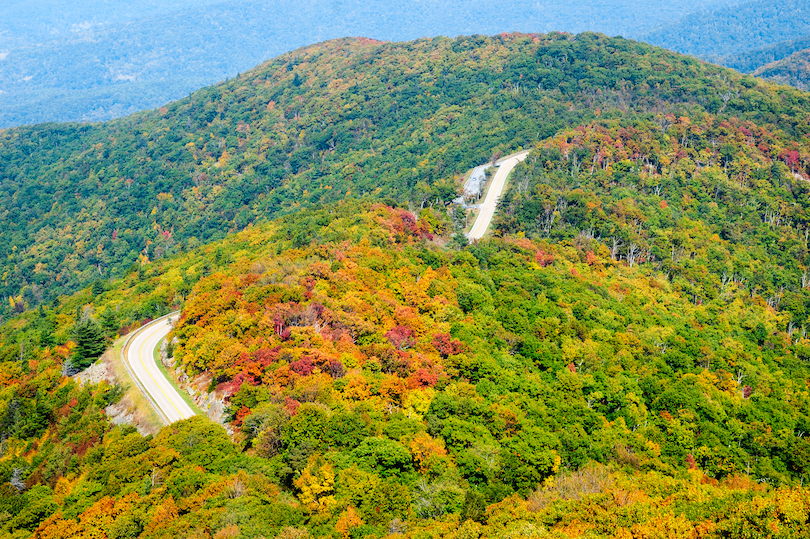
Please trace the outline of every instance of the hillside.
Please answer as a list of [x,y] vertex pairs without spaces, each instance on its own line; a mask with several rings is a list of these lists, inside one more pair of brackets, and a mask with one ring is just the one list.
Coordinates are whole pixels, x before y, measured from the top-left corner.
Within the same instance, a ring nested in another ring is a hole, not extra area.
[[715,61],[722,61],[723,56],[740,54],[779,43],[797,39],[810,34],[810,10],[804,0],[778,0],[769,2],[750,2],[713,9],[709,6],[702,7],[696,12],[643,36],[643,40],[669,49]]
[[100,121],[163,105],[203,86],[231,78],[272,57],[318,41],[356,35],[397,42],[435,35],[495,34],[505,30],[533,32],[560,30],[571,32],[594,31],[634,38],[657,26],[679,18],[696,8],[728,3],[723,1],[674,0],[616,1],[597,5],[581,0],[562,5],[550,0],[512,0],[496,4],[482,0],[424,0],[417,3],[400,0],[275,2],[264,0],[174,0],[162,2],[142,0],[137,2],[86,0],[9,0],[0,5],[0,127],[56,121]]
[[[308,47],[157,111],[95,126],[52,125],[5,130],[0,145],[4,285],[12,289],[0,328],[0,538],[103,537],[414,537],[807,537],[810,526],[810,388],[810,138],[808,94],[635,42],[592,34],[515,35],[391,43],[349,38]],[[102,348],[153,318],[180,309],[168,350],[176,378],[225,410],[159,428],[112,418],[111,404],[123,406],[127,380],[82,384],[67,375],[94,362]],[[532,151],[512,172],[489,238],[469,244],[462,233],[467,213],[454,202],[460,173],[494,156],[524,148]]]
[[750,78],[637,42],[591,34],[514,35],[490,37],[439,38],[392,44],[360,39],[332,41],[292,52],[218,86],[207,88],[158,110],[99,125],[56,124],[0,130],[0,290],[6,315],[74,291],[96,279],[122,275],[132,264],[165,256],[224,236],[261,219],[293,211],[303,206],[363,196],[388,197],[416,209],[432,204],[444,205],[456,196],[456,177],[499,151],[513,151],[593,118],[668,112],[689,116],[707,111],[769,125],[782,146],[801,143],[810,106],[806,94],[771,87]]
[[[687,275],[708,290],[717,285],[717,250],[735,245],[734,238],[705,250],[705,232],[638,214],[680,238],[687,255],[674,274],[647,256],[634,261],[611,256],[608,242],[517,234],[462,248],[441,247],[454,227],[441,214],[426,210],[417,221],[404,209],[346,202],[298,213],[178,257],[146,265],[127,276],[30,313],[2,329],[0,421],[7,450],[1,460],[3,536],[34,537],[172,537],[201,534],[217,537],[378,537],[392,530],[405,536],[561,537],[589,532],[594,538],[668,530],[665,536],[725,537],[779,530],[779,537],[801,537],[810,521],[807,489],[798,486],[808,470],[808,340],[739,277],[710,297],[698,297],[682,284]],[[128,326],[146,314],[159,314],[184,297],[183,317],[175,332],[174,356],[185,372],[226,400],[235,444],[220,427],[200,417],[166,427],[151,438],[105,422],[103,409],[121,390],[107,385],[81,387],[58,375],[70,352],[76,311],[89,312],[104,327]],[[584,187],[567,192],[572,212],[558,230],[575,229],[575,201],[588,198],[589,207],[609,206],[611,194],[582,194]],[[629,174],[622,190],[634,192],[645,209],[642,181]],[[686,212],[685,202],[672,197],[671,213]]]
[[782,42],[763,48],[723,57],[719,59],[719,63],[745,73],[752,73],[763,66],[783,59],[797,52],[810,48],[810,36],[804,36],[798,39]]
[[757,69],[754,73],[757,76],[784,84],[788,84],[806,91],[810,88],[810,48],[793,53],[789,56],[778,61],[767,64]]

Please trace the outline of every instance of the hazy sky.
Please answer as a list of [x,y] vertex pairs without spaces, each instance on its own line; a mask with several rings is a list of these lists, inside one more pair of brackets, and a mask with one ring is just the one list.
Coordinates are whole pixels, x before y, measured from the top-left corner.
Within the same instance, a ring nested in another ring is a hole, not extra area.
[[[317,9],[322,11],[357,15],[343,18],[348,23],[370,22],[369,26],[378,26],[381,18],[397,17],[405,9],[419,8],[420,20],[416,21],[420,29],[442,29],[447,33],[467,33],[490,28],[502,24],[504,30],[530,27],[539,30],[555,29],[573,31],[593,29],[610,33],[619,32],[637,34],[654,25],[669,22],[688,13],[719,6],[741,3],[733,0],[529,0],[493,2],[489,0],[409,0],[405,2],[398,0],[319,0],[313,1],[265,0],[259,3],[285,11],[298,4],[305,10]],[[95,25],[112,25],[184,10],[202,8],[214,4],[229,5],[252,2],[213,0],[1,0],[0,5],[0,46],[4,41],[7,47],[28,43],[67,38]],[[487,13],[486,20],[473,21],[469,18],[479,13]],[[404,23],[400,29],[405,35],[411,28]]]

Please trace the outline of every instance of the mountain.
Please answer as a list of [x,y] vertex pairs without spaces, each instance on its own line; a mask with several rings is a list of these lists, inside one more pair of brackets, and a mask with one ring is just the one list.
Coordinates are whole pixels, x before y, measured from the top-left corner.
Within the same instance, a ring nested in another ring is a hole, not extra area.
[[[385,537],[673,537],[804,536],[810,528],[810,493],[803,483],[810,469],[809,323],[810,311],[808,94],[637,42],[592,33],[425,39],[399,44],[347,38],[301,49],[161,109],[98,125],[45,125],[4,130],[0,147],[4,286],[8,286],[0,342],[0,537]],[[182,313],[162,352],[168,375],[193,393],[203,415],[163,427],[150,421],[148,408],[119,361],[123,334],[175,309]],[[463,172],[495,156],[523,148],[531,153],[511,174],[489,237],[469,245],[463,235],[468,213],[455,200]],[[111,352],[77,378],[68,376],[107,346]]]
[[270,58],[314,42],[357,34],[383,40],[409,40],[430,35],[492,34],[504,31],[546,32],[556,30],[573,32],[598,31],[613,35],[636,36],[694,10],[696,5],[708,7],[727,3],[689,0],[632,2],[628,0],[597,3],[580,1],[563,5],[557,2],[518,0],[498,4],[482,1],[423,0],[419,2],[344,0],[338,3],[313,0],[302,2],[172,0],[164,3],[152,2],[35,0],[5,2],[0,8],[0,127],[55,121],[100,121],[167,104],[201,87],[230,78]]
[[75,37],[75,34],[94,26],[111,25],[128,21],[141,17],[148,17],[218,2],[221,0],[140,0],[136,3],[119,0],[78,0],[74,1],[62,0],[7,0],[0,8],[0,20],[2,20],[2,43],[14,45],[40,43],[56,37]]
[[804,36],[798,39],[778,43],[764,48],[723,57],[719,63],[745,73],[752,73],[764,65],[779,61],[797,52],[810,48],[810,36]]
[[778,43],[797,39],[810,34],[810,9],[803,0],[779,0],[772,2],[752,2],[714,9],[710,6],[654,31],[644,35],[643,40],[676,51],[715,61],[727,55],[740,54]]
[[446,204],[456,197],[458,175],[500,151],[512,151],[594,118],[666,112],[682,114],[719,113],[772,126],[782,146],[798,141],[809,109],[806,95],[788,90],[774,90],[755,79],[639,43],[591,34],[511,35],[491,37],[439,38],[402,43],[380,43],[365,39],[338,40],[308,47],[278,58],[225,83],[204,89],[167,107],[99,125],[51,124],[0,131],[0,250],[2,267],[0,288],[12,312],[76,290],[96,279],[120,275],[133,264],[154,259],[222,237],[267,217],[290,212],[304,206],[358,197],[388,197],[417,209],[429,204]]
[[767,64],[757,69],[754,73],[757,76],[784,84],[789,84],[803,90],[810,90],[810,48],[793,53],[787,57],[775,62]]

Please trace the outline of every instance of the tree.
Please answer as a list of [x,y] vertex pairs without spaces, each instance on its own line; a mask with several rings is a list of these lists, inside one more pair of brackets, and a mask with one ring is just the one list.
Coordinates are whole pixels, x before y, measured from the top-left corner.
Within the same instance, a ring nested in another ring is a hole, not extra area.
[[353,506],[349,506],[341,515],[336,524],[336,530],[339,531],[344,539],[348,539],[351,535],[352,529],[364,524],[363,520]]
[[88,317],[81,320],[74,326],[73,333],[73,339],[76,343],[76,347],[73,350],[71,361],[77,368],[84,369],[90,366],[106,349],[106,340],[103,329],[95,321]]
[[466,493],[460,516],[460,521],[462,522],[469,519],[474,521],[483,523],[486,519],[486,510],[487,506],[485,496],[479,492],[474,490],[469,490]]
[[306,467],[294,482],[295,486],[300,490],[299,498],[304,505],[313,512],[324,513],[329,512],[336,502],[334,494],[335,475],[333,466],[323,459],[321,455],[316,454],[309,458]]
[[384,477],[397,476],[412,470],[412,458],[409,451],[401,443],[383,438],[370,437],[365,439],[353,452],[355,459],[360,463],[371,468]]
[[435,466],[441,464],[443,459],[448,453],[440,440],[435,440],[428,434],[424,432],[419,432],[414,437],[409,446],[418,469],[422,472],[426,472]]

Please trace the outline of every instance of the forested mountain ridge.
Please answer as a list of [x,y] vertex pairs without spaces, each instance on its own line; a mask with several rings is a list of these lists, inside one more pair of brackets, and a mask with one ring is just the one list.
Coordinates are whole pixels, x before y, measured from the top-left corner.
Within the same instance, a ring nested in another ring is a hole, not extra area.
[[120,274],[131,265],[223,236],[259,219],[307,205],[366,195],[388,196],[417,208],[431,202],[448,203],[456,194],[455,176],[499,151],[512,151],[594,117],[670,111],[688,115],[705,110],[774,126],[780,139],[791,140],[807,132],[808,99],[806,94],[770,86],[733,72],[632,41],[589,34],[513,35],[491,37],[439,38],[392,44],[359,39],[339,40],[308,47],[269,62],[233,80],[202,90],[165,108],[98,125],[44,125],[0,131],[0,253],[3,259],[0,288],[12,310],[19,310],[101,278]]
[[742,54],[746,51],[760,49],[771,45],[801,38],[810,34],[810,11],[803,0],[776,0],[769,2],[747,2],[737,5],[702,9],[683,18],[670,25],[649,33],[643,37],[646,41],[687,54],[691,54],[708,59],[720,59],[725,55]]
[[[4,252],[6,279],[65,277],[64,289],[29,288],[10,296],[0,342],[0,537],[383,537],[669,537],[808,536],[810,500],[805,482],[810,470],[810,338],[810,168],[810,107],[807,94],[634,42],[595,35],[517,35],[389,44],[349,39],[309,47],[158,111],[98,126],[51,125],[4,131],[1,187],[22,204],[5,206],[6,236],[21,242]],[[77,383],[63,375],[92,362],[101,348],[145,321],[175,309],[183,312],[168,350],[183,377],[224,402],[232,435],[200,416],[146,436],[106,420],[105,407],[121,398],[121,386]],[[467,213],[455,203],[458,173],[498,153],[529,148],[528,159],[513,170],[489,239],[470,245],[462,235]],[[58,249],[76,246],[81,254],[62,263]],[[31,305],[85,282],[91,286]],[[51,213],[31,224],[37,204]],[[59,224],[58,219],[82,210],[81,219]]]
[[[687,16],[673,24],[658,29],[644,36],[643,40],[680,52],[694,55],[706,60],[783,84],[789,84],[806,91],[806,83],[800,73],[802,51],[810,48],[810,12],[805,2],[798,0],[779,0],[774,2],[746,2],[736,6],[707,7],[701,11]],[[772,70],[767,64],[781,63]]]
[[758,69],[768,64],[779,61],[797,52],[810,48],[810,36],[804,36],[797,39],[779,43],[763,48],[723,57],[719,59],[719,63],[745,73],[753,73]]
[[757,69],[754,75],[785,84],[789,84],[802,90],[806,90],[810,89],[810,47],[796,52],[778,61],[767,64]]

